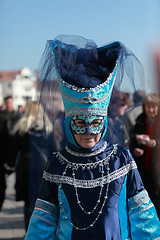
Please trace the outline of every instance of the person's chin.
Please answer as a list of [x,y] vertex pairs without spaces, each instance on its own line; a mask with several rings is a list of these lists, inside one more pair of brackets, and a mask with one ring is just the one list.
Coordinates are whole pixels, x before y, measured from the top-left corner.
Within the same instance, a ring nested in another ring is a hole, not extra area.
[[92,140],[85,140],[85,142],[84,140],[82,144],[83,148],[92,148],[95,144],[96,143]]

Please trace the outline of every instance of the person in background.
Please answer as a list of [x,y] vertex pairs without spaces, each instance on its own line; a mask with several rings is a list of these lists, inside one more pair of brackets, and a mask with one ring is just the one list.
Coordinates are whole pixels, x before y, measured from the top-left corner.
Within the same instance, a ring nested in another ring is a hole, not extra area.
[[9,133],[12,131],[13,127],[18,120],[19,119],[18,112],[14,110],[13,104],[13,100],[12,96],[8,95],[10,96],[6,96],[4,99],[4,103],[5,109],[1,111],[1,114],[5,117],[7,121],[7,125]]
[[[5,145],[2,144],[3,147],[4,145],[4,150],[2,149],[3,152],[6,148],[7,146],[7,151],[6,152],[3,156],[3,161],[2,159],[3,165],[2,170],[3,182],[5,181],[5,188],[7,187],[6,184],[6,179],[4,180],[7,176],[14,172],[14,167],[9,166],[8,164],[10,161],[12,157],[12,150],[14,151],[11,146],[13,145],[13,141],[12,134],[11,135],[14,126],[18,120],[19,118],[17,111],[14,110],[13,105],[13,100],[12,96],[9,95],[4,98],[4,103],[0,113],[1,118],[6,119],[2,121],[4,122],[5,120],[5,125],[7,126],[7,130],[2,130],[6,132],[5,134],[4,132],[4,142],[6,141],[5,138],[7,134],[7,144]],[[5,171],[5,176],[3,176],[4,173],[3,170]],[[1,127],[3,128],[2,125]],[[4,193],[5,194],[5,190]],[[5,199],[5,195],[4,196]]]
[[124,122],[125,120],[125,125],[127,129],[129,136],[131,133],[131,131],[136,122],[137,117],[142,113],[143,109],[142,105],[143,103],[143,101],[145,97],[145,91],[143,90],[138,90],[133,93],[133,102],[132,106],[129,106],[126,110],[125,117]]
[[[27,231],[27,229],[30,217],[34,208],[34,206],[38,193],[40,185],[43,170],[46,163],[46,151],[45,153],[46,145],[46,135],[44,129],[44,115],[43,110],[41,105],[34,101],[30,101],[26,103],[24,114],[19,120],[14,127],[12,132],[14,141],[14,144],[12,145],[14,154],[12,157],[12,162],[8,163],[12,168],[15,164],[16,178],[16,182],[15,186],[16,192],[16,201],[21,201],[22,199],[25,203],[24,208],[24,213],[25,227]],[[49,134],[52,130],[51,125],[48,119],[46,117],[47,127],[46,132]]]
[[7,159],[8,151],[10,150],[9,147],[9,138],[7,124],[6,120],[1,114],[0,117],[0,210],[1,210],[5,198],[6,180],[5,176],[6,172],[4,165],[6,163]]
[[[50,96],[54,96],[54,83],[58,80],[63,99],[65,112],[65,133],[67,140],[67,144],[63,150],[47,155],[47,163],[43,175],[40,190],[25,238],[27,240],[43,239],[50,240],[58,239],[61,240],[123,240],[129,239],[136,240],[156,239],[160,238],[160,223],[155,209],[142,182],[135,162],[129,150],[122,146],[106,142],[104,138],[107,130],[108,122],[108,107],[112,93],[113,88],[117,86],[122,90],[123,86],[133,88],[142,81],[142,74],[136,74],[142,67],[136,56],[120,42],[115,42],[99,47],[91,40],[84,39],[83,37],[62,35],[53,40],[47,41],[47,45],[42,57],[41,66],[38,79],[41,81],[41,91],[40,100],[45,108],[45,114],[47,109],[54,110],[54,105],[51,104]],[[133,66],[137,66],[136,70]]]
[[22,117],[24,113],[24,109],[23,105],[18,105],[18,113],[19,117]]
[[130,149],[135,159],[145,187],[147,190],[152,201],[155,205],[158,214],[160,219],[160,188],[156,185],[160,180],[159,174],[157,174],[160,170],[157,166],[159,166],[159,156],[156,154],[160,146],[160,127],[159,123],[160,119],[160,99],[158,95],[154,93],[150,93],[144,98],[143,105],[143,112],[137,117],[135,125],[132,130],[131,135]]
[[14,153],[14,150],[12,146],[14,145],[14,140],[12,136],[12,131],[14,126],[17,122],[19,120],[19,116],[17,111],[14,109],[13,104],[13,99],[11,95],[9,95],[4,98],[4,101],[3,108],[0,112],[0,115],[4,118],[6,119],[8,135],[8,152],[5,159],[4,160],[4,166],[6,174],[6,177],[14,172],[15,168],[10,166],[9,163],[11,161],[12,157],[12,150]]
[[127,147],[129,146],[130,136],[128,132],[128,130],[125,124],[125,113],[126,109],[130,106],[130,95],[128,92],[124,92],[120,91],[114,89],[111,98],[111,102],[108,109],[108,130],[106,136],[106,140],[108,140],[113,143],[116,143],[122,146]]

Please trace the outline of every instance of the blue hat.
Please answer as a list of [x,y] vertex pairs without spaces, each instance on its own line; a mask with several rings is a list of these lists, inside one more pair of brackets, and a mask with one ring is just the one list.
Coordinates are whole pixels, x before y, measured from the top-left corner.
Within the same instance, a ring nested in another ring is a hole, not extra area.
[[[118,41],[99,47],[91,40],[87,40],[82,37],[60,35],[56,38],[47,42],[47,46],[43,55],[43,66],[39,76],[39,78],[51,86],[50,82],[52,82],[52,86],[58,79],[63,100],[65,112],[65,128],[68,141],[75,144],[71,131],[70,124],[72,117],[76,115],[99,115],[104,117],[105,123],[105,130],[102,137],[103,138],[107,129],[107,113],[113,88],[126,90],[127,91],[135,91],[136,88],[140,89],[143,81],[143,74],[138,77],[135,74],[136,66],[141,64],[134,54]],[[50,87],[52,94],[53,96],[53,87]],[[138,85],[136,84],[135,75],[137,79]]]

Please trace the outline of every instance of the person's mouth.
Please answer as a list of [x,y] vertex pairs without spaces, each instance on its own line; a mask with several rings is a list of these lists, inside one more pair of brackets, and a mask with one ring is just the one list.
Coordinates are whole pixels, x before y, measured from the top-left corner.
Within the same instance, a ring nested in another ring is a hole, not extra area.
[[86,138],[81,138],[85,141],[92,141],[93,139],[93,137],[90,137]]

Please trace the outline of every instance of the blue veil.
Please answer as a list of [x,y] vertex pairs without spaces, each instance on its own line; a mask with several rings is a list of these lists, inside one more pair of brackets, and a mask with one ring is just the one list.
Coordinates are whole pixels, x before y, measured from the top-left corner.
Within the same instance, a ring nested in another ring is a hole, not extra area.
[[[121,133],[113,138],[111,131],[109,134],[109,128],[107,129],[108,122],[111,123],[107,119],[111,119],[112,125],[111,129],[114,131],[114,122],[117,116],[118,110],[122,102],[122,94],[126,99],[133,95],[135,91],[140,90],[145,91],[144,71],[141,63],[131,50],[130,50],[120,42],[117,41],[98,47],[94,41],[77,36],[59,35],[53,40],[48,40],[40,62],[37,88],[38,92],[39,100],[43,107],[45,112],[53,124],[55,130],[54,134],[54,142],[58,141],[59,150],[62,149],[67,141],[75,144],[71,131],[69,123],[73,113],[66,117],[66,113],[70,112],[69,102],[66,105],[69,109],[64,108],[62,97],[63,90],[65,95],[69,94],[70,89],[77,90],[69,95],[68,101],[72,98],[79,98],[79,92],[88,91],[88,89],[92,89],[92,95],[96,94],[97,99],[99,92],[96,93],[98,86],[105,86],[106,79],[110,79],[110,77],[116,69],[116,75],[114,78],[114,83],[112,91],[107,101],[107,112],[102,115],[106,118],[106,126],[105,130],[106,138],[110,135],[109,140],[114,143],[120,138],[122,138]],[[100,108],[104,107],[101,102]],[[75,109],[79,105],[74,105]],[[95,108],[99,107],[98,103]],[[68,89],[64,90],[65,86]],[[108,88],[104,90],[109,91]]]

